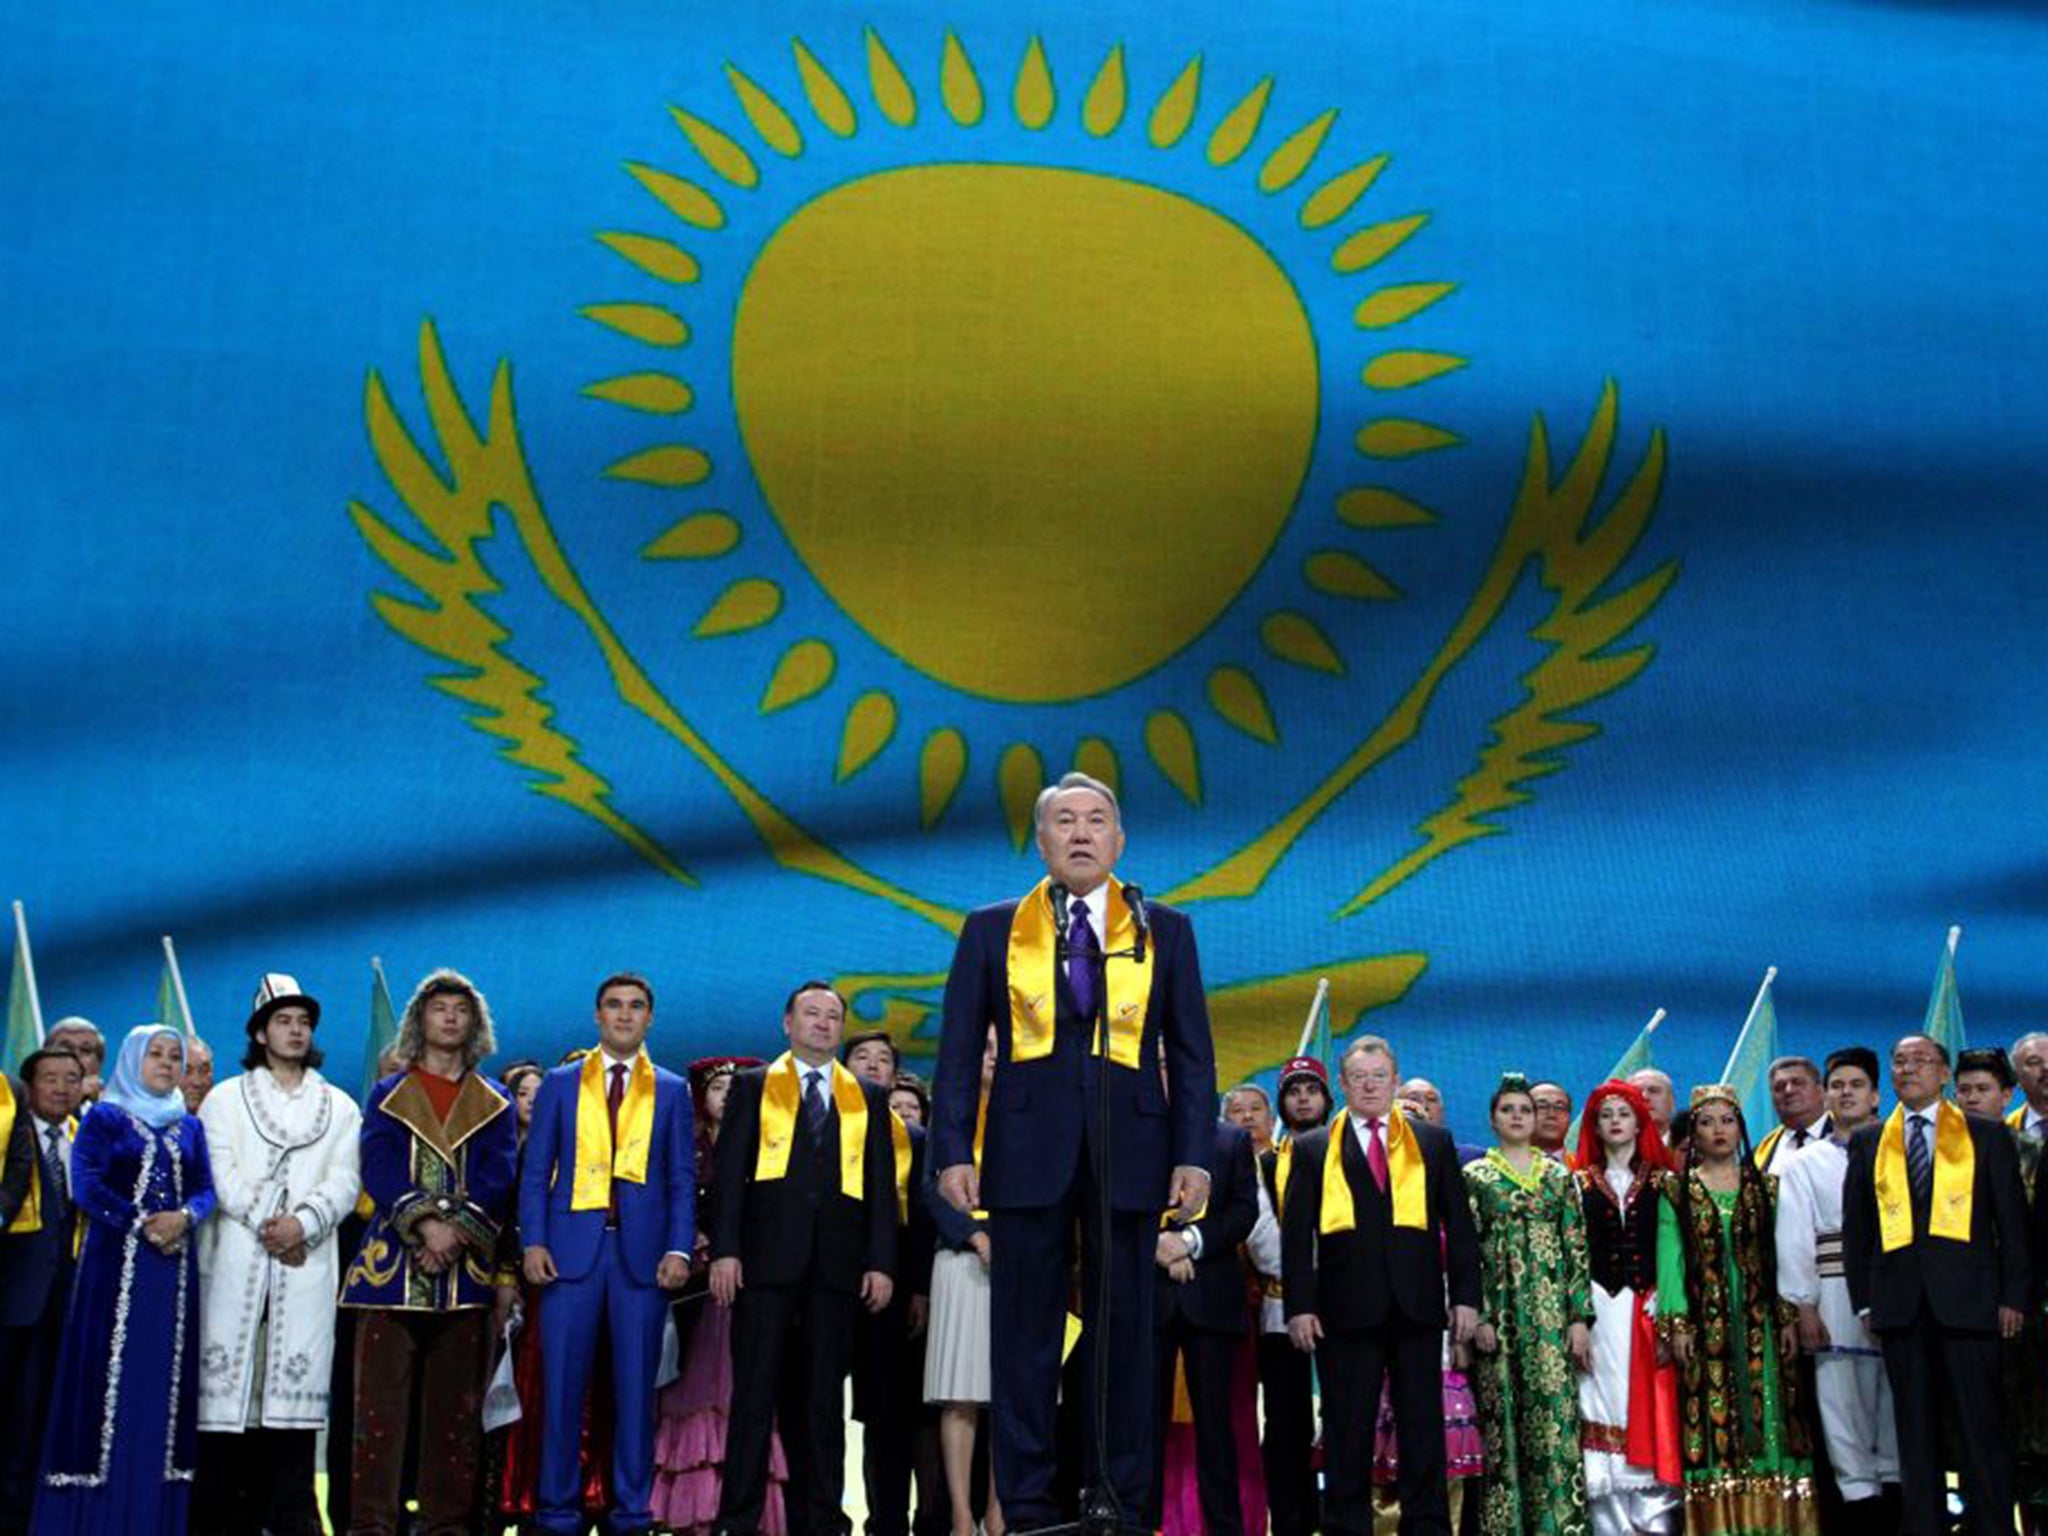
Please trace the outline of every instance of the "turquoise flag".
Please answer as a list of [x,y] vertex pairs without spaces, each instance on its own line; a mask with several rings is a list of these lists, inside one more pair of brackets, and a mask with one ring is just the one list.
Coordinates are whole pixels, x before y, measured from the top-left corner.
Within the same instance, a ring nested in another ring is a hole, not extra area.
[[4,1042],[0,1042],[0,1062],[7,1071],[18,1070],[21,1061],[43,1043],[43,1029],[23,906],[17,901],[14,906],[16,940],[9,983]]
[[[1666,1017],[1666,1010],[1660,1007],[1656,1010],[1602,1081],[1624,1081],[1633,1073],[1655,1065],[1652,1052],[1651,1038]],[[1576,1147],[1583,1115],[1582,1109],[1574,1116],[1567,1133],[1566,1145],[1569,1150]]]
[[1951,927],[1940,957],[1921,1033],[1946,1049],[1952,1064],[1967,1046],[1964,1022],[1956,979],[1955,958],[1960,935],[1960,927]]
[[177,1029],[186,1038],[196,1038],[198,1033],[191,1017],[183,981],[171,939],[167,936],[163,940],[164,964],[160,975],[156,998],[155,1021]]
[[1769,1064],[1780,1055],[1778,1024],[1771,990],[1778,968],[1768,968],[1736,1043],[1718,1081],[1734,1086],[1751,1137],[1763,1134],[1775,1123],[1769,1088]]
[[367,1031],[363,1051],[362,1101],[367,1103],[370,1090],[379,1079],[378,1061],[396,1043],[397,1031],[394,1009],[380,959],[372,958],[373,975]]

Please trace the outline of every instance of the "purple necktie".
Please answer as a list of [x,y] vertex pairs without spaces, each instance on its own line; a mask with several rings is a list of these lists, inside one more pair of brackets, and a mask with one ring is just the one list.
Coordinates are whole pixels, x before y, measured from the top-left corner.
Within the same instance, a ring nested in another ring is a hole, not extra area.
[[1092,1022],[1096,1011],[1097,970],[1098,945],[1085,901],[1076,901],[1072,907],[1068,942],[1069,946],[1068,977],[1072,994],[1080,1015]]

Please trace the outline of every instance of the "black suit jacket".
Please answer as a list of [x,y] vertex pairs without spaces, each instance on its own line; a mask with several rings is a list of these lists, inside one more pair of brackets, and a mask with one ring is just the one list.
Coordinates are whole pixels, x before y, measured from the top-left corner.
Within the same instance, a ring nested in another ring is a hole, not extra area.
[[[1393,1226],[1392,1193],[1379,1191],[1345,1112],[1330,1126],[1296,1138],[1282,1224],[1283,1288],[1287,1317],[1316,1313],[1327,1332],[1376,1328],[1389,1323],[1444,1326],[1447,1279],[1451,1304],[1479,1307],[1480,1277],[1476,1235],[1452,1137],[1440,1128],[1409,1120],[1424,1158],[1427,1208],[1423,1230]],[[1356,1229],[1326,1236],[1320,1233],[1324,1167],[1330,1135],[1342,1136],[1341,1160],[1354,1203]]]
[[899,1228],[894,1156],[886,1092],[871,1083],[859,1083],[868,1108],[862,1199],[849,1198],[840,1188],[840,1114],[835,1106],[829,1113],[822,1142],[809,1133],[801,1104],[796,1112],[788,1167],[782,1178],[759,1183],[754,1177],[760,1137],[762,1090],[768,1068],[759,1066],[735,1075],[716,1151],[712,1259],[739,1257],[744,1285],[789,1285],[805,1278],[815,1263],[820,1280],[832,1290],[857,1291],[866,1270],[897,1274]]
[[2010,1133],[2001,1122],[1966,1115],[1975,1151],[1971,1233],[1968,1243],[1928,1237],[1930,1196],[1913,1198],[1914,1240],[1889,1254],[1883,1250],[1874,1183],[1875,1159],[1883,1122],[1858,1129],[1850,1139],[1844,1191],[1843,1226],[1845,1271],[1853,1305],[1879,1330],[1902,1329],[1913,1324],[1924,1300],[1936,1322],[1953,1329],[1995,1330],[2000,1306],[2025,1309],[2030,1289],[2029,1237],[2026,1201]]
[[1247,1327],[1247,1296],[1241,1247],[1257,1221],[1257,1171],[1249,1138],[1238,1126],[1218,1122],[1211,1163],[1212,1185],[1204,1216],[1185,1227],[1199,1232],[1203,1255],[1195,1262],[1193,1280],[1183,1283],[1170,1279],[1164,1269],[1156,1269],[1155,1322],[1162,1327],[1180,1319],[1198,1329],[1238,1334]]
[[6,1081],[15,1109],[15,1118],[4,1149],[0,1149],[0,1230],[14,1219],[25,1199],[34,1165],[40,1153],[35,1137],[33,1117],[27,1102],[25,1088],[18,1079],[8,1075]]
[[[28,1327],[42,1323],[53,1297],[65,1295],[74,1266],[75,1211],[60,1223],[50,1220],[45,1192],[43,1221],[35,1233],[0,1234],[0,1327]],[[33,1160],[39,1156],[34,1120],[26,1105],[17,1101],[17,1132]],[[22,1179],[24,1195],[29,1181]],[[13,1209],[18,1212],[20,1202],[17,1198]]]

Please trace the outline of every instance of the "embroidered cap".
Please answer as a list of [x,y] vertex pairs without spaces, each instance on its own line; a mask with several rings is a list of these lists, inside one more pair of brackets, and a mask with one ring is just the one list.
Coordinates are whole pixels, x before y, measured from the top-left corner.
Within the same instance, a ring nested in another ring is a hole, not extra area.
[[252,1003],[252,1011],[245,1028],[251,1039],[279,1009],[288,1006],[304,1007],[309,1013],[312,1025],[317,1027],[320,1019],[320,1004],[315,998],[304,992],[296,978],[286,973],[266,973],[261,978]]

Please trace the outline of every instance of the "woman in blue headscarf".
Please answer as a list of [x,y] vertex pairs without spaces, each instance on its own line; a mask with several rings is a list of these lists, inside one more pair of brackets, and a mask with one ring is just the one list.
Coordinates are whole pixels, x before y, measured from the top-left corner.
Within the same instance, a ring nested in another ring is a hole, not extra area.
[[36,1536],[130,1533],[183,1536],[196,1450],[198,1282],[192,1237],[215,1206],[213,1186],[201,1122],[187,1113],[180,1089],[184,1051],[178,1031],[149,1024],[129,1032],[109,1085],[80,1124],[72,1151],[70,1195],[85,1229],[63,1338],[31,1532]]

